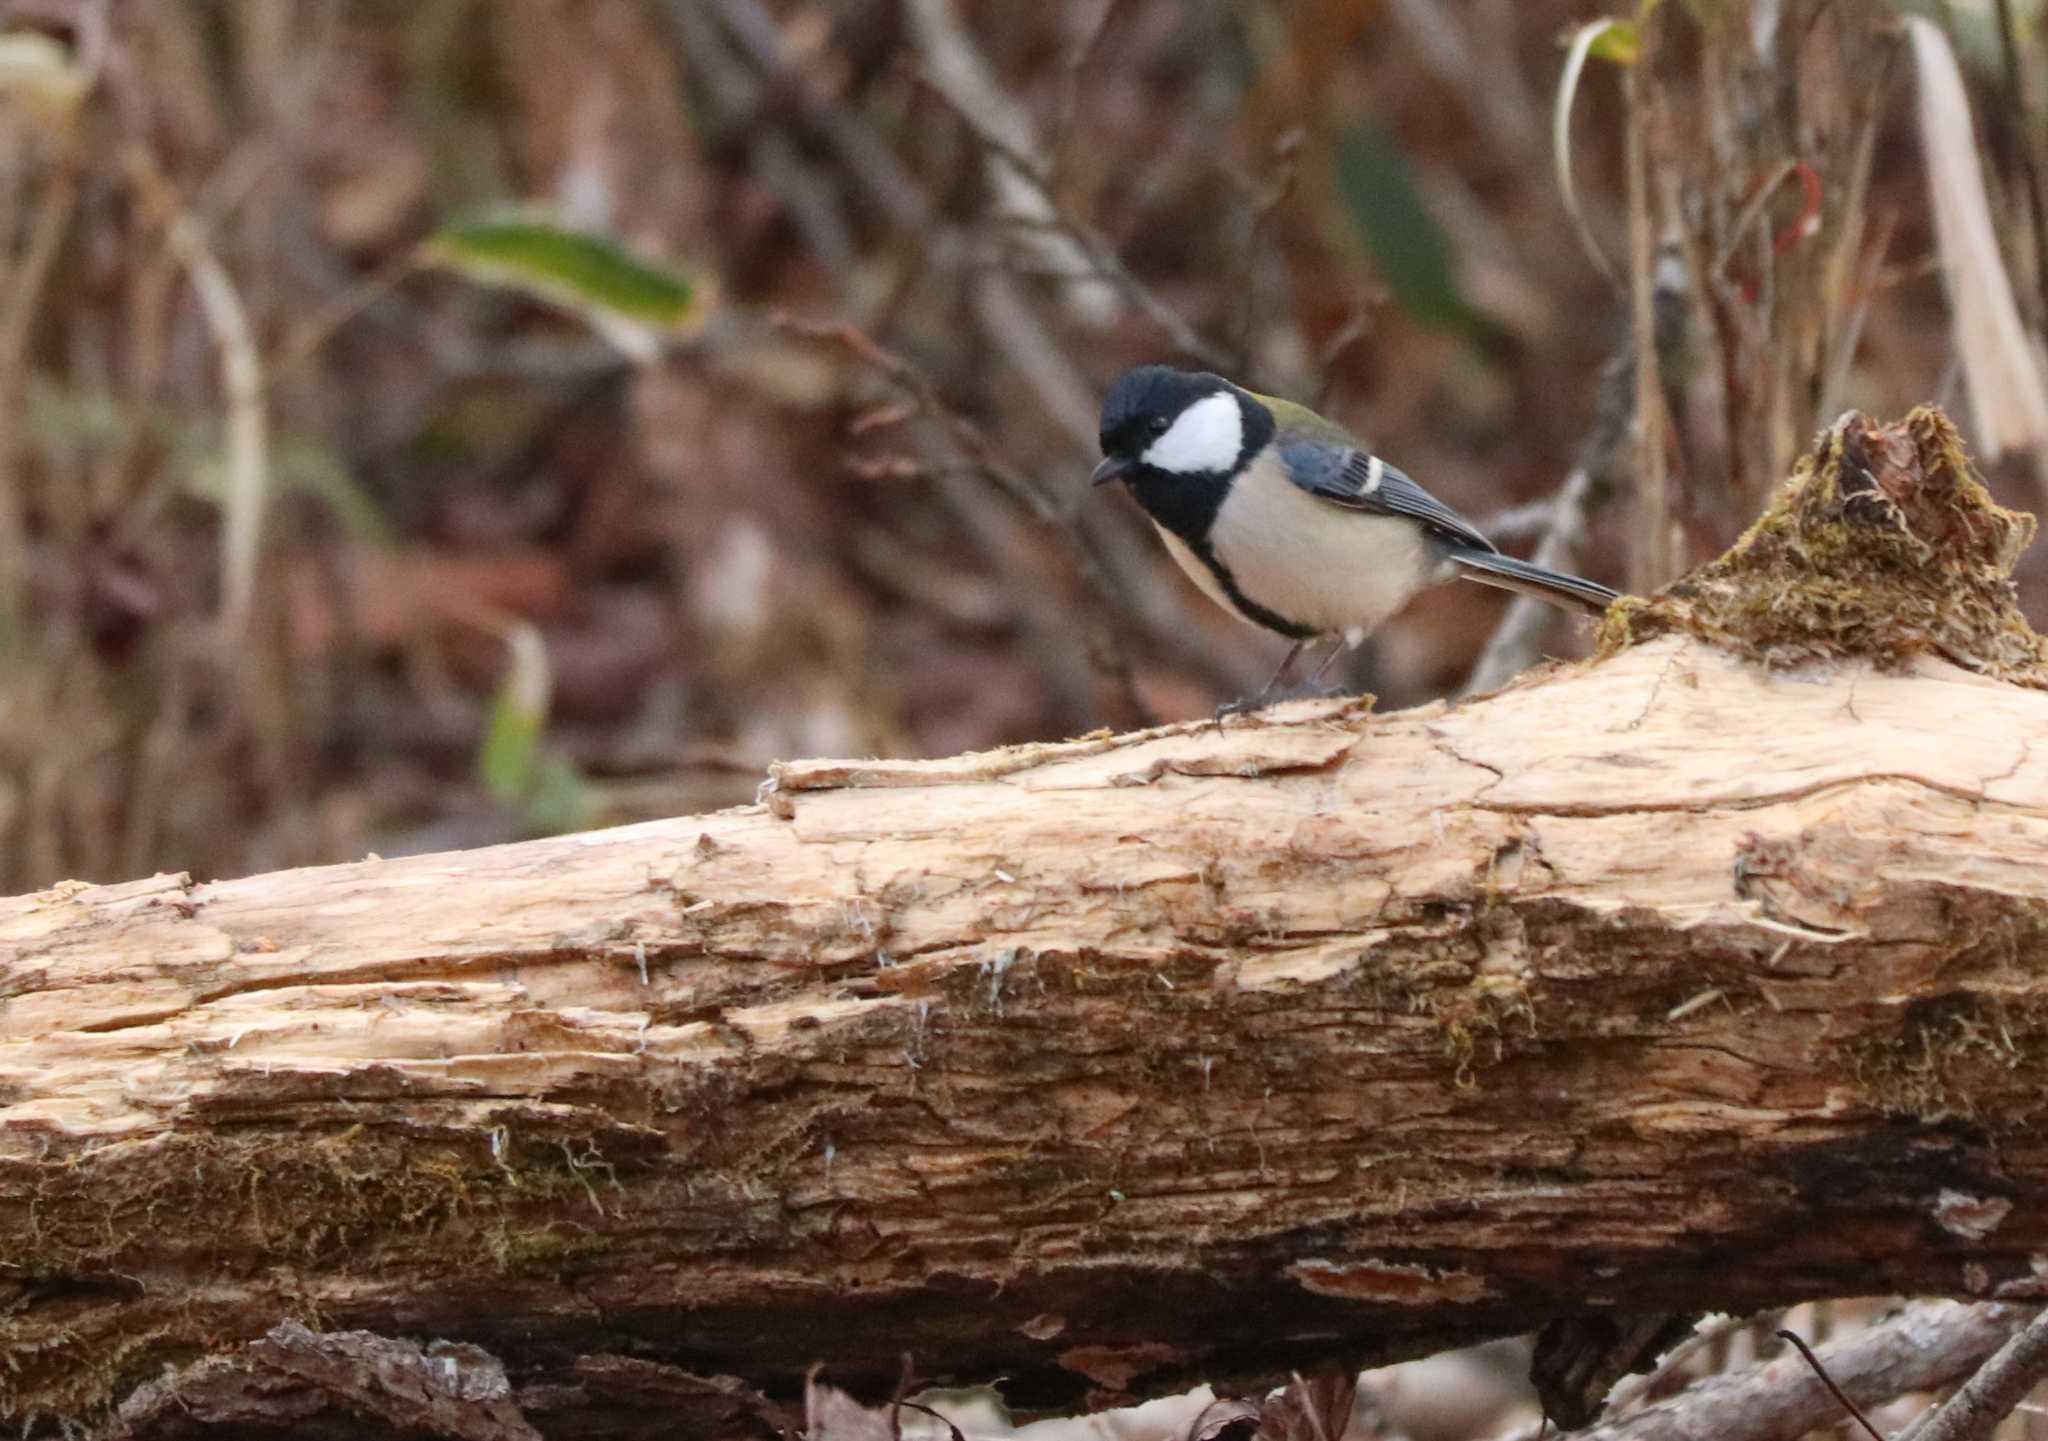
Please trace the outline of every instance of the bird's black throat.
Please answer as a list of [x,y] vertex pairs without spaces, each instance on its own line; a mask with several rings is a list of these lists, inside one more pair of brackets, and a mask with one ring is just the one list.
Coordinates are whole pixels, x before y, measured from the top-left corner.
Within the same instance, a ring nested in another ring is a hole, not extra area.
[[1207,536],[1231,488],[1232,478],[1227,472],[1188,473],[1163,471],[1140,463],[1126,478],[1126,484],[1134,499],[1154,521],[1199,552],[1206,550]]

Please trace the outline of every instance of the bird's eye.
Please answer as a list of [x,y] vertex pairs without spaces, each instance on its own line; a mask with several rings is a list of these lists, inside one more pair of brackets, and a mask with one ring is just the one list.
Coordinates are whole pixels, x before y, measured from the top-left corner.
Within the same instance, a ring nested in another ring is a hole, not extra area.
[[1147,421],[1147,428],[1151,435],[1156,436],[1163,435],[1169,427],[1169,421],[1163,416],[1154,416]]

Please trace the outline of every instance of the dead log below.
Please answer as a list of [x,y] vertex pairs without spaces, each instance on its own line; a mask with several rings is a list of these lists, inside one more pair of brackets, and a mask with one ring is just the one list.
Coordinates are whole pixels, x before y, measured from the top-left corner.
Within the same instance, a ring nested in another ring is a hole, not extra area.
[[1838,425],[1744,546],[1655,600],[1623,602],[1598,663],[1549,670],[1477,703],[1375,716],[1364,703],[1301,702],[1227,729],[1183,727],[926,762],[807,762],[781,767],[762,806],[529,844],[196,884],[176,875],[0,902],[0,1413],[88,1418],[176,1363],[297,1366],[286,1321],[484,1350],[505,1372],[479,1434],[626,1434],[613,1411],[652,1394],[664,1429],[793,1396],[815,1361],[835,1383],[886,1398],[909,1351],[926,1377],[1005,1378],[1014,1404],[1040,1408],[1335,1361],[1366,1365],[1584,1313],[1731,1310],[1876,1291],[2038,1299],[2048,1258],[2048,691],[2005,579],[2023,527],[1982,497],[1944,423],[1927,412],[1896,428]]

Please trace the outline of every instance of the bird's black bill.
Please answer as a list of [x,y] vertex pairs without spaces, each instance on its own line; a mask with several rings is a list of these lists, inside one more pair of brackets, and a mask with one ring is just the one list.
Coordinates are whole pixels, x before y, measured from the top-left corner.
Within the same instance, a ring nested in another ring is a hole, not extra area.
[[1109,457],[1100,462],[1095,468],[1091,477],[1091,485],[1097,487],[1126,476],[1134,466],[1128,459],[1117,457]]

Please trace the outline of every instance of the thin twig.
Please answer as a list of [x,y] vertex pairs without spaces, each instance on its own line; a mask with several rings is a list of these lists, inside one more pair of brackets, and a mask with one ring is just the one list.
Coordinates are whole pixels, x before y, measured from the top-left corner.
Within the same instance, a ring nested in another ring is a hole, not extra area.
[[1390,19],[1404,30],[1422,64],[1444,84],[1459,90],[1469,111],[1495,143],[1514,156],[1519,168],[1541,163],[1542,115],[1524,80],[1515,51],[1516,28],[1470,4],[1445,4],[1440,0],[1397,0],[1389,7]]
[[1874,298],[1884,283],[1886,257],[1897,222],[1896,215],[1885,216],[1867,250],[1861,270],[1849,283],[1855,297],[1845,316],[1828,337],[1828,354],[1817,414],[1825,416],[1839,415],[1845,407],[1853,367]]
[[816,177],[786,132],[762,111],[762,85],[731,52],[710,11],[697,0],[671,0],[661,13],[666,15],[682,51],[704,83],[716,123],[743,138],[752,174],[776,197],[813,256],[831,273],[844,276],[854,265],[858,248],[836,198]]
[[921,369],[848,322],[812,322],[779,312],[774,318],[775,327],[805,338],[836,343],[915,399],[921,412],[941,425],[972,466],[1038,520],[1057,524],[1065,518],[1050,498],[1033,481],[1002,459],[976,424],[947,406],[933,381]]
[[1057,89],[1058,99],[1047,145],[1047,188],[1057,191],[1068,140],[1079,105],[1083,75],[1092,63],[1121,0],[1102,0],[1096,11],[1088,20],[1062,69]]
[[[1869,224],[1868,197],[1878,134],[1887,111],[1886,100],[1904,43],[1894,37],[1884,44],[1857,129],[1841,211],[1840,234],[1828,264],[1829,278],[1824,295],[1830,310],[1823,332],[1825,380],[1815,414],[1826,417],[1840,414],[1850,372],[1860,345],[1870,302],[1898,217],[1886,210],[1879,223],[1876,239],[1866,243],[1865,232]],[[1840,311],[1846,298],[1849,309],[1845,318]]]
[[1542,499],[1504,507],[1479,518],[1474,522],[1482,532],[1498,543],[1517,541],[1546,534],[1555,522],[1558,511],[1558,499],[1555,494]]
[[[1936,1302],[1911,1304],[1883,1322],[1818,1349],[1817,1357],[1845,1396],[1868,1408],[1909,1393],[1939,1389],[1967,1378],[2014,1336],[2033,1313],[2032,1308],[1992,1303],[1968,1305]],[[1789,1351],[1739,1370],[1705,1377],[1675,1395],[1576,1434],[1573,1441],[1690,1441],[1704,1435],[1719,1441],[1792,1441],[1835,1420],[1838,1403]],[[1529,1426],[1503,1441],[1535,1441],[1536,1429]],[[1910,1434],[1899,1441],[1936,1441]]]
[[[970,279],[974,309],[984,334],[1081,454],[1092,457],[1096,441],[1096,399],[1055,335],[1041,320],[1018,281],[1020,267],[1014,260],[999,267],[985,263],[952,227],[935,226],[935,207],[859,112],[826,96],[785,54],[779,31],[756,0],[718,0],[719,15],[748,59],[793,103],[800,121],[820,144],[833,151],[869,200],[915,245],[912,264],[897,283],[906,288],[916,284],[920,270],[962,269]],[[1132,616],[1145,629],[1148,648],[1223,685],[1243,681],[1185,627],[1179,594],[1147,568],[1117,561],[1115,532],[1099,523],[1103,512],[1073,514],[1070,504],[1055,502],[1072,529],[1071,542],[1111,599],[1110,613]],[[1112,0],[1097,29],[1077,52],[1075,65],[1085,68],[1088,48],[1099,45],[1119,0]],[[866,329],[874,331],[873,316],[891,310],[886,301],[865,308]],[[1110,643],[1107,629],[1090,639],[1099,648]],[[1127,669],[1111,650],[1112,675]],[[1019,227],[1037,224],[1022,217],[1006,217]],[[1141,721],[1149,713],[1141,708],[1128,714]]]
[[1660,368],[1655,344],[1654,251],[1649,182],[1649,149],[1650,101],[1637,66],[1626,71],[1629,264],[1629,285],[1636,365],[1636,420],[1638,468],[1630,565],[1631,589],[1646,595],[1662,585],[1669,573],[1669,515],[1666,472],[1664,410]]
[[320,305],[307,317],[292,328],[265,370],[264,384],[271,389],[310,360],[334,335],[396,289],[420,267],[417,251],[408,250],[397,255]]
[[1750,230],[1763,216],[1768,205],[1785,182],[1800,175],[1803,169],[1810,176],[1811,168],[1802,160],[1792,159],[1782,163],[1769,178],[1756,187],[1737,213],[1713,262],[1713,272],[1718,275],[1731,264],[1738,248],[1747,238]]
[[[1058,214],[1047,165],[1024,107],[999,86],[992,70],[959,19],[952,0],[907,0],[904,10],[920,63],[920,79],[966,123],[985,153],[984,164],[997,213],[1036,222],[1052,221]],[[1119,308],[1118,292],[1081,236],[1067,224],[1038,235],[1031,246],[1040,260],[1068,276],[1062,297],[1075,316],[1098,325],[1113,319]]]
[[76,206],[79,146],[75,132],[58,138],[49,179],[38,201],[25,248],[5,274],[4,296],[0,296],[0,655],[12,648],[26,603],[27,533],[21,498],[23,491],[15,463],[16,433],[27,366],[27,349],[42,293]]
[[[1551,522],[1533,557],[1535,563],[1554,570],[1572,571],[1590,520],[1589,509],[1599,482],[1611,473],[1620,448],[1637,426],[1640,385],[1633,332],[1626,337],[1601,372],[1591,422],[1580,445],[1574,468],[1548,504]],[[1540,653],[1543,638],[1557,613],[1552,607],[1523,595],[1514,600],[1474,667],[1461,693],[1471,695],[1498,688],[1533,662]],[[1652,336],[1654,353],[1666,366],[1684,345],[1691,310],[1691,281],[1682,250],[1669,245],[1661,250],[1654,268]]]
[[[1464,694],[1480,694],[1500,687],[1534,660],[1555,611],[1543,602],[1524,596],[1517,596],[1483,650],[1464,687]],[[1555,495],[1543,503],[1550,511],[1550,523],[1532,557],[1534,563],[1549,569],[1568,571],[1584,538],[1588,522],[1588,503],[1593,487],[1593,473],[1583,465],[1573,469]]]
[[195,215],[178,204],[167,182],[151,163],[138,157],[130,172],[145,204],[166,220],[166,246],[185,268],[220,355],[226,419],[222,551],[222,595],[217,631],[224,645],[232,647],[243,638],[251,616],[264,519],[270,495],[269,437],[263,364],[246,306]]
[[889,1432],[894,1441],[901,1441],[901,1409],[912,1384],[914,1373],[911,1353],[906,1351],[901,1354],[901,1366],[898,1380],[892,1394],[889,1412]]
[[1805,1341],[1790,1329],[1779,1329],[1775,1334],[1795,1347],[1799,1353],[1840,1405],[1858,1422],[1874,1441],[1886,1441],[1885,1437],[1875,1428],[1859,1407],[1845,1395]]
[[851,324],[810,322],[778,313],[773,323],[790,333],[839,345],[909,396],[923,415],[939,424],[970,469],[1002,492],[1058,541],[1067,554],[1085,595],[1080,626],[1091,667],[1112,691],[1125,715],[1145,724],[1153,723],[1151,710],[1140,695],[1128,660],[1116,644],[1106,617],[1114,608],[1116,594],[1099,549],[1068,511],[1025,474],[1002,458],[979,426],[947,405],[929,375]]
[[719,17],[749,61],[774,83],[778,93],[789,95],[806,130],[821,144],[832,150],[883,212],[900,229],[917,233],[932,223],[931,207],[920,184],[859,112],[822,94],[788,57],[780,26],[758,0],[718,0]]
[[1299,127],[1293,127],[1278,136],[1271,147],[1274,175],[1253,200],[1237,271],[1239,299],[1238,311],[1231,338],[1234,366],[1233,373],[1241,377],[1250,375],[1257,319],[1261,311],[1258,281],[1261,244],[1267,223],[1293,193],[1298,179],[1300,154],[1307,134]]
[[[1228,357],[1131,272],[1109,240],[1095,227],[1062,210],[1053,192],[1048,164],[1038,152],[1016,102],[994,86],[985,62],[962,31],[948,0],[916,0],[908,7],[924,64],[920,76],[988,153],[1000,209],[1010,221],[1029,226],[1040,239],[1040,258],[1057,267],[1066,266],[1097,284],[1105,284],[1156,325],[1179,352],[1212,369],[1227,369]],[[1069,300],[1088,310],[1085,291],[1077,295],[1070,281]]]
[[1084,457],[1093,455],[1097,445],[1097,402],[1069,357],[1033,311],[1012,274],[994,269],[980,276],[973,289],[974,305],[984,333],[1003,354],[1060,429]]

